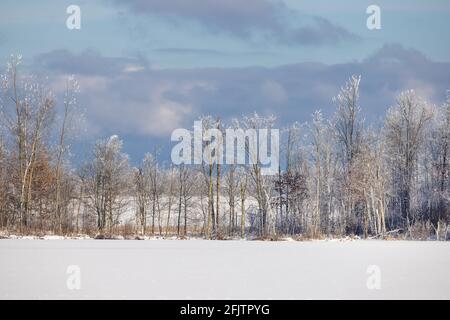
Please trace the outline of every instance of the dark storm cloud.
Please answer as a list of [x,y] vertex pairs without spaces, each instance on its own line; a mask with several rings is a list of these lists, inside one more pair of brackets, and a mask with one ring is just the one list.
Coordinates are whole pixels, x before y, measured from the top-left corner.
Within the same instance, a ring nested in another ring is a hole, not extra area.
[[[406,49],[398,45],[389,45],[382,48],[364,61],[351,63],[329,65],[318,63],[303,63],[270,68],[255,67],[239,68],[213,68],[146,70],[126,69],[123,60],[96,56],[93,63],[89,63],[89,72],[78,72],[81,86],[81,97],[83,104],[87,109],[86,117],[100,133],[113,130],[118,133],[133,134],[152,137],[168,137],[173,129],[179,127],[190,127],[196,118],[205,114],[219,115],[226,120],[256,111],[263,114],[275,114],[279,119],[280,125],[296,121],[302,122],[309,121],[313,111],[319,108],[326,114],[330,115],[336,110],[330,99],[338,93],[339,89],[352,74],[362,75],[360,104],[366,117],[371,121],[381,118],[388,107],[395,103],[395,96],[402,90],[413,89],[433,103],[441,103],[444,98],[446,90],[450,88],[450,63],[432,62],[418,51]],[[67,60],[62,60],[60,55],[54,55],[56,62],[47,55],[46,65],[51,74],[61,72],[63,66],[70,66],[83,59],[83,55],[66,54]]]
[[284,41],[287,43],[309,45],[314,45],[337,44],[346,41],[358,42],[362,40],[360,37],[337,25],[333,24],[329,21],[320,17],[313,17],[313,23],[311,26],[307,26],[285,32]]
[[[131,0],[126,2],[118,1],[114,2],[129,9],[131,13],[139,15],[149,15],[169,19],[172,23],[183,19],[197,22],[212,32],[223,32],[247,39],[256,34],[268,40],[288,45],[331,45],[346,41],[352,42],[362,40],[359,36],[321,17],[308,17],[288,9],[282,1],[268,0],[230,0],[224,1],[202,0]],[[299,27],[286,24],[287,17],[295,17],[298,22],[303,22]]]
[[253,27],[266,28],[268,27],[273,28],[278,25],[275,14],[286,8],[281,1],[251,0],[243,1],[239,0],[216,1],[206,0],[132,0],[127,2],[115,1],[118,4],[129,7],[130,11],[136,14],[158,15],[168,18],[178,18],[194,20],[202,24],[211,29],[218,30],[224,30],[238,35],[245,36]]

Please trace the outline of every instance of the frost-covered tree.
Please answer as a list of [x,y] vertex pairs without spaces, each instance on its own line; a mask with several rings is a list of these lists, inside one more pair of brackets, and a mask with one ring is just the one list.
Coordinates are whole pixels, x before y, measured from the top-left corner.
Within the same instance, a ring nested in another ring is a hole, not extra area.
[[100,233],[106,232],[112,233],[114,228],[119,222],[119,218],[128,204],[128,189],[130,186],[130,172],[128,156],[122,152],[123,143],[118,136],[114,135],[107,139],[97,141],[94,148],[92,161],[85,165],[88,174],[87,179],[87,191],[89,199],[88,205],[93,209],[97,217],[97,228]]
[[325,120],[321,111],[320,110],[313,113],[312,124],[310,128],[311,136],[313,169],[314,201],[313,209],[314,211],[313,228],[324,230],[328,234],[330,230],[330,223],[332,206],[332,186],[331,182],[333,171],[331,167],[333,165],[331,139],[332,137],[330,133],[331,128],[329,123]]
[[281,141],[280,159],[277,176],[274,182],[274,191],[275,193],[272,200],[272,206],[275,206],[277,211],[277,227],[280,233],[286,233],[292,226],[295,222],[295,212],[293,204],[294,197],[290,197],[294,192],[296,182],[294,181],[297,175],[294,173],[296,157],[301,146],[301,126],[298,122],[294,122],[293,124],[286,127],[282,130]]
[[411,207],[413,191],[417,185],[416,179],[419,154],[426,142],[426,134],[428,127],[432,122],[435,112],[434,108],[416,94],[412,89],[399,94],[395,105],[388,110],[385,121],[384,128],[384,136],[386,143],[386,151],[389,157],[389,163],[393,177],[392,181],[395,194],[394,207],[400,209],[401,217],[408,226],[412,223],[415,218]]
[[136,216],[136,220],[140,228],[140,233],[144,236],[146,233],[147,219],[149,200],[148,188],[149,181],[148,183],[148,178],[144,173],[144,169],[141,167],[134,169],[134,193]]
[[[200,167],[203,174],[206,188],[201,190],[207,190],[207,203],[206,226],[206,234],[208,238],[215,237],[216,235],[216,218],[214,202],[214,167],[216,164],[213,157],[210,152],[206,152],[203,156]],[[212,116],[206,115],[199,118],[202,126],[202,137],[204,137],[207,131],[214,128],[216,122]],[[209,150],[209,147],[212,143],[212,141],[207,139],[202,139],[202,150]]]
[[158,165],[157,157],[159,152],[157,150],[152,154],[147,153],[144,158],[143,165],[144,171],[144,175],[147,182],[146,186],[147,190],[148,197],[151,203],[151,215],[152,219],[151,224],[151,232],[154,236],[155,232],[155,219],[157,219],[158,226],[158,230],[160,235],[162,234],[162,222],[161,218],[162,204],[161,200],[164,190],[164,185],[163,176],[159,163]]
[[2,97],[0,103],[0,120],[9,133],[10,142],[14,149],[12,155],[16,164],[10,174],[16,178],[13,182],[14,188],[13,194],[16,210],[19,216],[19,226],[21,230],[30,227],[33,207],[33,185],[35,181],[36,167],[39,161],[46,161],[42,157],[47,151],[49,137],[54,117],[55,98],[44,82],[32,76],[24,77],[19,76],[19,67],[22,60],[21,55],[12,56],[5,73],[1,77]]
[[341,188],[344,192],[343,194],[344,198],[342,202],[344,206],[344,217],[346,231],[353,234],[356,230],[355,200],[353,194],[354,187],[352,185],[353,180],[352,177],[353,174],[352,169],[355,160],[360,152],[364,133],[364,122],[360,114],[361,109],[359,103],[359,89],[361,77],[353,75],[351,77],[333,100],[337,104],[338,108],[334,116],[333,122],[335,129],[335,136],[338,154],[342,167],[342,175]]
[[62,194],[62,181],[64,177],[63,166],[67,156],[68,156],[70,135],[72,132],[76,121],[79,121],[81,117],[80,111],[78,107],[77,96],[80,90],[78,82],[72,75],[66,81],[66,85],[64,93],[61,125],[58,134],[58,143],[56,149],[55,180],[55,211],[58,224],[59,233],[62,233],[63,221],[62,217],[63,215],[63,207],[68,205],[71,197],[69,193]]
[[7,163],[6,158],[6,150],[3,141],[3,134],[0,127],[0,228],[2,229],[7,228],[8,211],[7,210],[7,174],[6,167]]
[[[266,236],[270,233],[274,235],[276,218],[275,213],[271,205],[272,194],[272,176],[262,174],[262,169],[263,165],[257,148],[252,148],[247,140],[246,145],[246,152],[252,164],[248,165],[249,175],[251,178],[253,194],[258,203],[258,214],[260,218],[260,232],[262,236]],[[265,129],[269,130],[274,128],[276,118],[273,116],[262,116],[256,113],[250,116],[244,116],[238,123],[238,127],[244,130],[252,130]]]
[[163,179],[166,186],[164,194],[166,199],[165,206],[167,212],[167,216],[165,228],[166,228],[165,233],[167,237],[170,227],[172,209],[173,209],[176,187],[176,172],[175,168],[172,164],[169,169],[163,172]]
[[185,164],[181,164],[177,169],[177,173],[178,179],[177,183],[178,187],[178,202],[177,231],[177,235],[185,237],[187,236],[188,228],[188,216],[192,203],[192,199],[195,193],[195,188],[201,180],[197,172],[189,168]]
[[447,101],[437,110],[437,115],[432,127],[430,141],[427,145],[426,155],[430,165],[429,171],[430,177],[430,191],[427,195],[429,198],[429,215],[433,224],[436,225],[440,222],[447,222],[449,217],[450,197],[450,178],[449,174],[450,150],[450,91],[447,91]]

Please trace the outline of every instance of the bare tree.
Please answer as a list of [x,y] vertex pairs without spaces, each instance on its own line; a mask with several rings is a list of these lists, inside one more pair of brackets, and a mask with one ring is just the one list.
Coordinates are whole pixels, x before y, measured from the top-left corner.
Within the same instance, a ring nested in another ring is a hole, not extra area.
[[137,168],[134,174],[135,200],[137,219],[140,225],[140,233],[144,236],[146,232],[147,218],[147,207],[149,202],[148,189],[148,182],[147,178],[144,173],[144,168]]
[[430,218],[434,226],[438,226],[439,222],[447,223],[449,216],[450,193],[449,188],[450,183],[449,178],[450,138],[450,91],[448,91],[446,101],[438,110],[435,122],[432,127],[430,141],[427,145],[427,150],[426,152],[430,159],[431,167],[431,183],[430,193],[427,195],[430,199],[429,204]]
[[[62,224],[61,191],[62,170],[63,162],[68,150],[67,135],[71,128],[77,114],[77,100],[76,95],[79,91],[79,86],[74,77],[71,77],[66,80],[66,87],[64,95],[62,124],[60,129],[57,149],[56,154],[55,183],[56,193],[55,198],[56,214],[58,221],[58,225],[59,233],[62,233]],[[66,201],[67,206],[68,201]]]
[[[246,143],[246,152],[252,163],[249,167],[249,171],[252,181],[256,199],[257,199],[261,226],[260,235],[264,237],[269,234],[269,221],[270,223],[270,228],[272,233],[275,234],[275,216],[272,209],[271,202],[271,188],[272,182],[270,176],[266,176],[262,174],[262,163],[257,150],[253,150],[253,149],[247,140]],[[271,116],[265,117],[255,113],[251,116],[244,116],[237,126],[245,130],[250,130],[265,129],[269,130],[274,127],[275,117]]]
[[49,135],[52,121],[54,114],[54,96],[46,87],[43,83],[39,82],[36,78],[31,77],[24,79],[19,78],[18,72],[18,68],[21,63],[21,55],[12,57],[8,65],[6,74],[2,76],[2,85],[3,97],[1,107],[1,117],[4,126],[6,126],[14,139],[16,151],[15,151],[17,166],[17,184],[14,189],[17,190],[17,207],[20,218],[20,222],[19,226],[21,231],[30,224],[30,215],[32,200],[32,187],[34,180],[34,172],[37,159],[46,144],[45,138]]
[[164,191],[163,176],[162,172],[158,163],[157,158],[159,151],[155,150],[153,154],[146,153],[144,160],[144,174],[148,182],[147,185],[149,198],[151,202],[152,206],[152,216],[151,231],[153,236],[155,233],[155,219],[157,219],[159,234],[162,235],[162,231],[161,212],[162,209],[161,198]]
[[0,229],[7,228],[8,224],[7,203],[7,178],[6,167],[7,163],[6,158],[6,152],[5,147],[3,141],[3,135],[0,127]]
[[240,193],[241,209],[241,218],[240,225],[241,233],[241,237],[244,238],[245,234],[246,214],[246,210],[245,203],[247,196],[247,186],[248,176],[246,170],[241,167],[239,169],[239,189]]
[[354,160],[360,151],[363,137],[363,120],[360,119],[359,92],[359,88],[361,77],[353,75],[341,89],[339,93],[333,100],[338,105],[338,109],[334,117],[334,122],[336,133],[336,139],[341,157],[343,172],[343,188],[346,194],[346,198],[344,202],[345,220],[345,224],[348,232],[355,232],[356,222],[356,218],[354,214],[354,201],[352,191],[354,189],[351,184],[352,168]]
[[[207,216],[206,233],[208,238],[215,237],[216,233],[216,223],[214,201],[214,183],[213,179],[214,171],[214,165],[215,165],[213,156],[210,152],[206,152],[203,156],[201,167],[201,170],[204,176],[207,187],[208,193],[208,205]],[[207,130],[214,128],[215,120],[210,116],[204,116],[200,118],[202,126],[202,137],[204,137]],[[202,145],[202,150],[208,150],[213,141],[203,138]]]
[[227,197],[229,209],[229,225],[228,232],[229,236],[233,235],[237,224],[236,219],[236,199],[238,192],[239,179],[236,175],[236,165],[230,164],[227,169],[225,176],[225,189]]
[[[220,157],[222,156],[222,152],[218,151],[222,149],[223,139],[223,132],[218,138],[216,142],[217,147],[215,151],[216,161],[216,220],[216,233],[217,238],[221,239],[220,226],[220,192],[221,184],[220,186],[221,180],[221,161]],[[220,118],[217,118],[216,123],[216,129],[220,132],[222,132]]]
[[166,191],[167,199],[167,212],[166,231],[166,235],[167,237],[169,231],[170,225],[171,212],[173,203],[173,200],[176,182],[175,177],[175,167],[171,165],[170,169],[170,173],[166,174],[166,180],[169,180],[168,187]]
[[433,118],[435,113],[433,108],[416,94],[413,90],[401,92],[397,99],[397,104],[389,109],[386,118],[384,128],[384,133],[388,152],[390,156],[390,164],[394,171],[395,177],[393,180],[400,206],[401,215],[408,227],[412,222],[413,216],[411,210],[411,197],[413,178],[416,172],[416,166],[418,159],[419,152],[425,141],[425,132],[427,127]]
[[113,233],[113,227],[117,224],[121,214],[128,204],[127,198],[128,194],[126,192],[129,185],[129,173],[128,156],[121,151],[123,143],[118,137],[114,135],[107,139],[98,141],[94,147],[93,159],[90,163],[86,164],[86,169],[88,173],[87,186],[88,195],[90,199],[89,205],[95,212],[97,216],[97,228],[100,233],[106,232]]
[[[273,201],[273,203],[277,205],[279,213],[280,225],[280,229],[281,233],[286,233],[288,221],[290,217],[290,191],[288,181],[290,176],[292,176],[292,166],[295,154],[299,148],[301,127],[296,121],[293,124],[286,127],[283,131],[283,135],[282,152],[284,153],[285,163],[285,169],[283,173],[281,160],[279,163],[278,172],[278,180],[274,182],[277,195]],[[283,205],[285,209],[283,217]]]

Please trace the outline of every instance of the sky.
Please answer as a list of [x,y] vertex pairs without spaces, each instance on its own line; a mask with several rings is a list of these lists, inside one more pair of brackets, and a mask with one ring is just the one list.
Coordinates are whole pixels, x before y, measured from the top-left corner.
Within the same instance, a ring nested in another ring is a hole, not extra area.
[[[170,135],[175,128],[190,128],[197,117],[206,114],[218,115],[226,120],[254,112],[277,115],[279,127],[294,121],[302,123],[310,120],[314,110],[320,109],[328,116],[336,109],[331,100],[352,74],[361,75],[361,107],[366,120],[377,125],[389,107],[395,103],[395,96],[404,89],[413,89],[433,104],[441,104],[450,86],[450,43],[447,35],[450,29],[450,0],[421,0],[347,0],[335,1],[327,0],[138,0],[56,1],[1,0],[0,5],[0,74],[12,53],[22,53],[24,71],[48,77],[49,84],[56,93],[62,90],[65,78],[73,74],[80,83],[79,103],[85,114],[83,129],[78,132],[79,146],[84,145],[86,150],[97,139],[117,133],[124,141],[124,149],[136,163],[145,153],[159,146],[167,151],[171,144]],[[69,30],[65,24],[69,14],[65,12],[69,5],[79,5],[81,12],[81,29]],[[381,11],[381,29],[369,30],[366,25],[368,5],[378,5]],[[77,153],[85,152],[78,146]]]

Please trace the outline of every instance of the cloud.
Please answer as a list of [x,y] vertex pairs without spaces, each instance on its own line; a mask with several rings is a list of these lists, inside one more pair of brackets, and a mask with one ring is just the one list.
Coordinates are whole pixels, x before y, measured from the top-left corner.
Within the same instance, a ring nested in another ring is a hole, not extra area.
[[347,41],[354,42],[359,42],[363,39],[355,34],[350,32],[344,28],[334,24],[324,18],[318,17],[312,17],[313,24],[309,26],[305,26],[286,33],[283,40],[288,43],[308,45],[313,45],[336,44]]
[[203,55],[226,55],[226,53],[222,51],[216,50],[207,49],[187,48],[160,48],[152,50],[155,52],[167,54],[184,55],[188,54]]
[[390,63],[394,64],[398,63],[411,64],[421,64],[429,62],[425,55],[419,51],[414,49],[405,49],[402,45],[395,43],[385,45],[379,50],[373,54],[368,57],[365,61],[366,63],[375,64],[377,63],[385,65]]
[[35,66],[44,70],[49,70],[69,74],[94,75],[109,75],[116,74],[123,71],[127,72],[134,71],[140,71],[149,67],[148,62],[141,56],[134,58],[125,58],[105,57],[95,50],[86,50],[79,54],[72,53],[67,50],[54,50],[47,53],[41,54],[35,57]]
[[132,0],[125,3],[119,1],[115,1],[119,4],[127,6],[134,14],[156,15],[168,18],[178,18],[194,20],[203,24],[210,29],[219,30],[224,30],[236,34],[244,36],[254,27],[260,27],[272,24],[277,24],[273,13],[278,12],[284,8],[284,4],[280,1],[252,0],[246,0],[245,3],[240,0],[214,1],[205,0]]
[[199,56],[219,56],[236,57],[249,56],[253,57],[258,56],[274,56],[275,54],[274,52],[261,50],[255,50],[233,51],[227,51],[207,49],[191,48],[178,48],[175,47],[171,48],[160,48],[152,50],[153,52],[162,53],[167,55],[182,56],[190,55]]
[[239,68],[147,69],[131,72],[124,72],[124,66],[138,61],[119,58],[110,58],[95,54],[95,63],[85,63],[80,70],[73,66],[85,58],[84,54],[64,54],[64,60],[60,54],[46,54],[45,64],[37,63],[41,67],[45,65],[55,84],[61,83],[60,78],[69,71],[77,71],[81,89],[80,101],[86,109],[86,117],[93,128],[92,132],[130,134],[154,138],[168,138],[172,130],[179,127],[190,128],[195,118],[205,114],[217,115],[226,120],[256,111],[263,114],[275,114],[279,119],[279,125],[297,121],[309,121],[313,111],[319,108],[328,116],[336,109],[330,100],[352,74],[362,74],[361,93],[361,104],[364,115],[370,121],[375,121],[383,116],[387,108],[395,102],[395,96],[402,90],[415,89],[432,103],[440,103],[444,98],[446,90],[450,88],[450,63],[433,62],[416,50],[407,49],[395,44],[385,46],[363,61],[341,64],[301,63],[272,68],[254,67]]
[[127,72],[130,73],[135,72],[139,72],[145,70],[145,67],[138,65],[133,64],[129,64],[124,67],[123,72]]
[[[280,0],[228,0],[224,1],[200,0],[132,0],[125,2],[114,0],[119,6],[124,6],[132,13],[138,15],[149,15],[169,20],[173,26],[181,21],[193,21],[203,26],[210,32],[220,32],[230,34],[248,40],[256,37],[288,45],[332,45],[342,42],[353,42],[362,40],[359,36],[323,18],[306,16],[290,9]],[[295,20],[297,25],[288,24],[288,20]]]
[[261,86],[261,94],[269,100],[275,103],[283,103],[287,101],[288,97],[288,95],[286,91],[283,86],[279,83],[275,81],[271,80],[266,80]]

